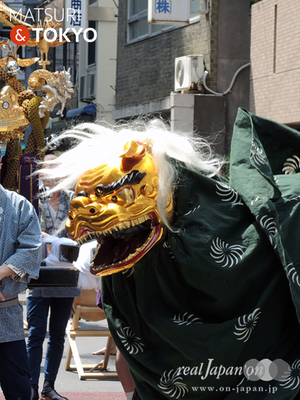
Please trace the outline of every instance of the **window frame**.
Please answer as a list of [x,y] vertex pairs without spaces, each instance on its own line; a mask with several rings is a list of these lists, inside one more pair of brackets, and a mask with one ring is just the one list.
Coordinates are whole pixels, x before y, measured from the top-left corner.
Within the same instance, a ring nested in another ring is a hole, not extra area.
[[[97,41],[93,41],[95,42],[87,42],[86,51],[87,68],[91,68],[95,66],[97,62],[97,44],[96,46]],[[89,51],[91,47],[92,46],[95,48],[94,53],[94,57],[95,61],[93,63],[89,64]],[[91,20],[89,20],[88,23],[89,26],[88,27],[94,28],[97,32],[98,34],[98,26],[97,21]],[[90,26],[91,22],[95,24],[95,26]]]
[[144,35],[138,35],[138,37],[130,40],[130,24],[134,23],[139,21],[146,17],[146,21],[147,20],[148,10],[147,8],[142,11],[139,11],[138,13],[131,15],[130,16],[131,1],[133,0],[128,0],[127,15],[127,43],[131,43],[138,40],[141,40],[149,36],[149,30],[148,28],[148,33]]
[[[155,24],[148,24],[148,33],[144,35],[138,35],[136,38],[130,39],[131,30],[130,28],[130,24],[137,22],[146,17],[147,21],[148,12],[148,8],[145,9],[135,14],[131,15],[130,14],[131,2],[132,0],[128,0],[127,7],[127,45],[149,38],[155,36],[170,30],[177,29],[183,27],[183,25],[167,25],[161,24],[162,27],[161,31],[153,32],[151,27]],[[191,24],[198,22],[200,19],[200,14],[198,15],[194,15],[190,17],[189,22]]]

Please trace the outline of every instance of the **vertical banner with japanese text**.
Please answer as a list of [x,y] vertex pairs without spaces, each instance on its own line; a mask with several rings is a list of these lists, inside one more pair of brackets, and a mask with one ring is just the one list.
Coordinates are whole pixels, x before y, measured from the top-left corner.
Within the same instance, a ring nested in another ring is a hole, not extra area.
[[87,21],[87,1],[85,0],[65,0],[65,17],[66,15],[64,22],[65,26],[64,27],[65,29],[69,28],[73,28],[77,29],[81,28],[86,29]]

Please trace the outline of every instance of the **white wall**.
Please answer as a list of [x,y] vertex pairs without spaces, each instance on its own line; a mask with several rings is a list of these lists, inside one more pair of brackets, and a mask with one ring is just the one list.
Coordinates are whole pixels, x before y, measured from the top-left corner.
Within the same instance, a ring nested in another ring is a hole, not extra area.
[[[112,6],[114,3],[110,0],[99,0],[88,7],[88,19],[97,21],[97,30],[98,34],[96,42],[96,64],[92,66],[87,67],[87,43],[81,38],[79,49],[79,85],[80,83],[80,75],[96,73],[96,98],[94,102],[97,108],[97,119],[104,119],[108,122],[113,123],[112,112],[115,108],[115,93],[116,77],[117,37],[117,26],[118,18],[115,16],[118,12],[117,8]],[[79,107],[83,107],[87,103],[80,102],[79,98]]]

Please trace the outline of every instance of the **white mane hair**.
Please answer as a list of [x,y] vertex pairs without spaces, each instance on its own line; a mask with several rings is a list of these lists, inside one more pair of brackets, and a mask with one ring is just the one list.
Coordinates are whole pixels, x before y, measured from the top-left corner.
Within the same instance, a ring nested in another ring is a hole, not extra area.
[[[169,131],[165,123],[158,119],[149,122],[140,121],[124,125],[108,128],[96,123],[83,123],[60,135],[60,139],[70,139],[76,141],[74,147],[62,154],[55,160],[46,162],[52,164],[54,168],[40,169],[39,172],[59,181],[56,187],[50,191],[65,189],[73,189],[81,175],[88,170],[109,162],[109,159],[117,153],[122,154],[125,143],[133,140],[150,144],[152,148],[152,155],[157,167],[159,180],[158,185],[158,210],[163,221],[170,229],[166,216],[166,205],[170,192],[174,191],[177,183],[176,162],[181,162],[190,169],[209,176],[217,175],[225,160],[214,155],[208,142],[192,133],[173,133]],[[173,159],[172,164],[168,157]]]

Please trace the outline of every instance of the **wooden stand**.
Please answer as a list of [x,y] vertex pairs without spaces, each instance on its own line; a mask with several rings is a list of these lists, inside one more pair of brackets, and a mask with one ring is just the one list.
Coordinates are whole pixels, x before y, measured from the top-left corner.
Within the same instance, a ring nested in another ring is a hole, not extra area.
[[[69,346],[66,359],[65,370],[70,371],[76,370],[80,380],[91,379],[118,379],[117,373],[107,371],[107,367],[111,350],[114,344],[109,329],[104,328],[94,329],[79,329],[79,319],[84,319],[87,321],[98,321],[106,319],[104,311],[96,306],[96,290],[82,290],[82,296],[75,298],[73,306],[74,310],[73,320],[68,322],[66,332],[69,342]],[[76,337],[108,337],[106,348],[103,361],[95,365],[91,364],[82,364],[78,348],[76,342]],[[75,364],[71,365],[72,356],[73,356]]]

